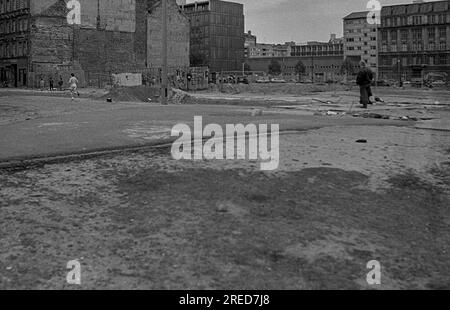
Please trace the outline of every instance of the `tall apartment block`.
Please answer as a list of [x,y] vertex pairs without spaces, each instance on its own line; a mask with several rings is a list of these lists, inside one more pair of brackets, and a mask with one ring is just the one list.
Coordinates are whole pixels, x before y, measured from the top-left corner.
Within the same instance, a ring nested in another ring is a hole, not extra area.
[[244,60],[244,8],[242,4],[217,0],[197,2],[181,6],[184,13],[190,18],[191,26],[191,65],[196,66],[209,66],[211,72],[230,71],[236,71],[241,70]]
[[450,0],[430,2],[416,1],[411,4],[388,6],[382,7],[381,18],[381,24],[378,29],[379,69],[380,78],[391,79],[397,79],[402,78],[408,80],[415,78],[421,78],[428,73],[445,73],[450,75]]
[[378,76],[378,59],[377,36],[377,23],[370,24],[367,19],[369,12],[355,12],[345,17],[343,22],[344,26],[344,59],[350,56],[355,57],[360,57],[361,60],[364,60],[374,73]]

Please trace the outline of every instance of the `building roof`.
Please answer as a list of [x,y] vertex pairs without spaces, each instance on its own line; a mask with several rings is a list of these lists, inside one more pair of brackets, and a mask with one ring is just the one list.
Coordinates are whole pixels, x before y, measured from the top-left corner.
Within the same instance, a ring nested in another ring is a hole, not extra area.
[[364,12],[354,12],[345,17],[344,16],[344,20],[353,19],[366,19],[368,15],[371,12],[367,11],[362,11]]

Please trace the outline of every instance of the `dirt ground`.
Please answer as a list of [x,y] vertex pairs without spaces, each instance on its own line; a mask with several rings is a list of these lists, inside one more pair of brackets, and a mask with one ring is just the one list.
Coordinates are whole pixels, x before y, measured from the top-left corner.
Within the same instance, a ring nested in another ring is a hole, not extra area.
[[[300,289],[450,289],[450,163],[449,132],[424,130],[410,127],[366,126],[324,128],[281,136],[280,170],[270,173],[258,171],[258,162],[224,161],[173,161],[169,149],[109,156],[76,162],[48,165],[22,170],[0,171],[0,289]],[[77,287],[66,285],[67,261],[78,259],[82,266],[82,285]],[[366,263],[378,259],[382,266],[382,286],[372,287],[366,283]],[[367,139],[365,144],[355,143],[356,138]]]

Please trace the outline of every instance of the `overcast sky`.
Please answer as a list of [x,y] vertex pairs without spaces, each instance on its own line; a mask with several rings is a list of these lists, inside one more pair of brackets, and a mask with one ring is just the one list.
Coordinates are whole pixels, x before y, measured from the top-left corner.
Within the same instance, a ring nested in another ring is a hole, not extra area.
[[[366,11],[367,4],[369,0],[232,0],[232,2],[239,2],[244,4],[246,23],[246,31],[250,30],[258,37],[258,42],[265,43],[283,43],[288,41],[303,42],[315,40],[320,41],[328,41],[330,33],[335,33],[342,37],[343,29],[342,18],[352,12],[361,11]],[[403,4],[412,3],[412,0],[380,0],[381,5]],[[188,2],[195,2],[192,0],[188,0]]]

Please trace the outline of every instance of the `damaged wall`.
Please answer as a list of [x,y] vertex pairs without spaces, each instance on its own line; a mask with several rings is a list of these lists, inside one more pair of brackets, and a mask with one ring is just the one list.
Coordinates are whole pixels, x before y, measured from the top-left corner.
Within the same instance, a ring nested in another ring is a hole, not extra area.
[[[172,68],[184,68],[189,67],[190,31],[190,23],[188,18],[180,9],[175,0],[169,0],[168,11],[168,66]],[[162,59],[161,55],[162,51],[162,6],[160,0],[153,5],[149,11],[148,22],[148,42],[147,47],[148,67],[153,68],[158,68],[162,67]]]

